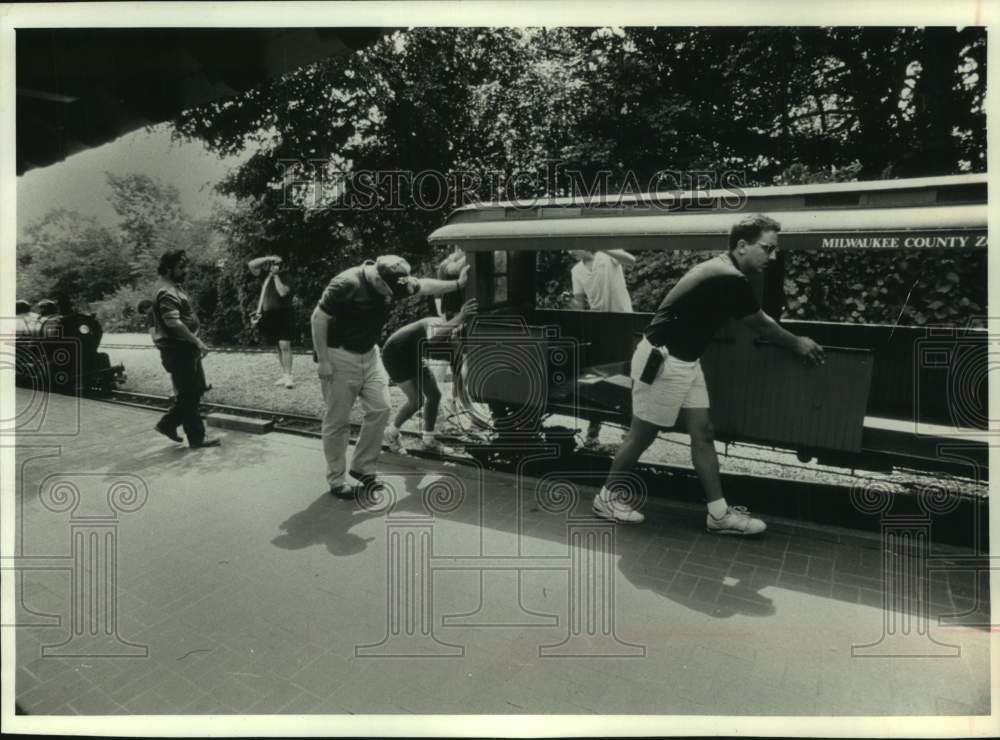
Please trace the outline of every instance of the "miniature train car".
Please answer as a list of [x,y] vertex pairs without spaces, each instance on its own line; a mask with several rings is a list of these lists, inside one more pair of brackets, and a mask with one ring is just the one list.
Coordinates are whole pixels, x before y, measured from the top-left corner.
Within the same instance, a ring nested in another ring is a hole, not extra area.
[[[780,250],[877,251],[978,250],[987,248],[987,180],[985,174],[934,178],[708,191],[541,199],[535,201],[474,204],[457,209],[428,239],[432,245],[456,245],[467,253],[471,269],[465,297],[479,299],[480,316],[468,334],[466,392],[492,409],[495,424],[515,430],[536,423],[539,414],[553,413],[627,423],[630,415],[628,360],[651,315],[537,308],[536,257],[543,250],[606,249],[723,251],[731,225],[748,212],[766,213],[781,223]],[[955,394],[918,355],[929,329],[784,320],[791,332],[811,336],[826,346],[827,363],[811,369],[787,353],[758,340],[737,321],[718,333],[702,362],[711,397],[713,422],[719,439],[759,443],[851,461],[868,448],[866,418],[879,416],[910,424],[985,429],[985,414],[955,414]],[[764,310],[780,321],[783,301],[784,261],[780,256],[753,283]],[[957,342],[967,345],[979,360],[985,360],[986,330],[954,329]],[[903,454],[912,448],[905,431],[890,444]]]

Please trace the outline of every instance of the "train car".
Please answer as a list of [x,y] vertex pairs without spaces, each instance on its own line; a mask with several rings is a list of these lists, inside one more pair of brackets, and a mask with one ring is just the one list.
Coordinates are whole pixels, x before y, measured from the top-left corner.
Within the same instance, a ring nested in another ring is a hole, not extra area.
[[44,316],[30,330],[17,334],[16,342],[15,384],[39,390],[81,395],[110,396],[112,392],[125,378],[123,364],[112,365],[108,354],[99,350],[103,332],[101,325],[94,316],[75,312],[66,312]]
[[[602,249],[723,251],[731,224],[748,212],[764,212],[781,222],[780,251],[875,251],[982,250],[987,248],[987,179],[985,174],[934,178],[596,197],[552,198],[521,202],[475,204],[458,209],[428,238],[431,245],[457,245],[467,252],[472,267],[466,296],[478,298],[481,316],[471,328],[466,353],[466,389],[474,401],[489,407],[494,428],[514,433],[536,427],[541,417],[552,413],[628,424],[630,409],[628,360],[651,315],[545,309],[536,306],[536,256],[543,250]],[[986,465],[986,387],[984,374],[967,383],[987,361],[986,329],[944,327],[920,328],[782,320],[784,260],[779,258],[753,284],[763,308],[793,333],[811,336],[826,347],[827,363],[809,369],[787,353],[758,340],[737,321],[718,333],[702,362],[712,401],[712,417],[719,440],[752,442],[795,450],[803,460],[814,458],[851,467],[872,467],[876,459],[940,463],[942,441],[957,444],[978,464]]]

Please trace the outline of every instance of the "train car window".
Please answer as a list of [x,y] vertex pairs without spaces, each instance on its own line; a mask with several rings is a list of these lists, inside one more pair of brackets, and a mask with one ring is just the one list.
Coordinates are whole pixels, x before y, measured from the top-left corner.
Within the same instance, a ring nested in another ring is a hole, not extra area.
[[508,298],[507,283],[507,275],[502,276],[494,276],[494,303],[499,304],[507,302]]
[[492,303],[495,305],[506,303],[509,299],[508,282],[509,266],[511,259],[510,253],[503,251],[497,251],[493,253],[491,284],[492,282]]
[[810,194],[805,196],[803,200],[803,205],[808,208],[837,207],[846,207],[859,205],[859,194],[855,192],[845,192],[843,193],[832,193]]
[[936,193],[936,202],[941,203],[980,203],[986,201],[986,185],[983,183],[957,187],[939,188]]
[[936,194],[933,189],[909,189],[882,191],[876,191],[862,195],[860,202],[864,205],[872,207],[887,207],[920,206],[933,204],[936,200]]

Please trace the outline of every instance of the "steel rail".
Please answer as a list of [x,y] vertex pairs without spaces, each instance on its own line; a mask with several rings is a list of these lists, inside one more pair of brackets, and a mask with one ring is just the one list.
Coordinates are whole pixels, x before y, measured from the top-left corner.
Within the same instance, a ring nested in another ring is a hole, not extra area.
[[[273,421],[275,431],[313,438],[320,438],[320,418],[313,416],[202,401],[201,406],[204,410]],[[112,397],[98,400],[131,407],[164,410],[170,405],[170,398],[166,396],[115,390]],[[474,434],[438,434],[437,438],[446,444],[455,444],[478,451],[489,452],[495,448],[490,442]],[[841,477],[853,485],[866,481],[880,481],[884,479],[836,469],[825,469],[818,472],[825,476]],[[407,455],[467,464],[476,457],[471,454],[440,455],[407,449]],[[686,467],[657,463],[643,462],[642,466],[652,472],[690,471]],[[816,471],[804,465],[767,459],[766,464],[790,470]],[[786,450],[748,443],[727,443],[726,448],[733,444],[762,451],[792,454]],[[607,459],[607,453],[580,449],[573,453],[593,460]],[[723,456],[734,460],[761,463],[759,458],[729,453],[727,449]],[[966,482],[970,479],[943,472],[934,474],[938,479]],[[683,442],[666,437],[661,434],[659,440],[676,446],[690,447]],[[416,431],[400,430],[405,439],[418,439],[422,434]],[[926,475],[928,471],[917,468],[905,468],[900,471],[916,475]],[[351,440],[355,441],[361,425],[351,423]],[[442,417],[449,420],[462,414],[454,414]],[[623,426],[610,423],[606,425],[625,430]]]

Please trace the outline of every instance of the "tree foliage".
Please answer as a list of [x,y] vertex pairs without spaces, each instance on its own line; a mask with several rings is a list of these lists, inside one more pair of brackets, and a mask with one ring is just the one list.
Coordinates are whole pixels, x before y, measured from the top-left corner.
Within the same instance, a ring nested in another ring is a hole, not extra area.
[[77,212],[58,208],[52,210],[25,228],[25,238],[18,243],[16,260],[17,270],[18,295],[32,302],[64,293],[72,299],[86,301],[97,300],[128,280],[131,272],[129,255],[111,232],[92,218],[83,216]]
[[106,176],[110,188],[109,203],[122,219],[115,230],[100,224],[94,219],[60,208],[53,209],[25,228],[25,238],[17,244],[18,297],[32,302],[62,293],[78,304],[91,304],[107,330],[141,330],[141,318],[136,315],[135,304],[143,297],[151,297],[160,255],[168,249],[182,248],[188,250],[192,264],[188,287],[204,315],[215,316],[218,299],[218,263],[223,255],[215,226],[211,221],[191,219],[182,209],[177,189],[148,176],[139,174],[118,175],[107,171]]
[[[255,154],[219,186],[241,204],[220,219],[231,259],[222,271],[230,298],[240,303],[221,331],[230,335],[257,295],[242,263],[250,257],[277,251],[302,277],[299,290],[303,320],[328,277],[368,256],[396,251],[426,269],[436,258],[424,240],[463,199],[511,198],[514,173],[540,173],[557,161],[578,179],[529,178],[517,195],[562,194],[575,187],[604,183],[611,192],[677,186],[672,173],[738,171],[746,185],[804,182],[817,177],[857,179],[933,175],[985,170],[986,35],[982,28],[830,28],[416,28],[387,37],[351,57],[319,61],[240,96],[186,112],[175,122],[177,136],[198,138],[223,155],[254,148]],[[868,284],[850,258],[830,257],[830,265],[788,265],[798,292],[789,299],[790,315],[845,320],[886,320],[905,301],[888,288],[881,297],[851,293],[849,285]],[[655,299],[688,258],[660,256],[632,271],[648,282],[636,286],[639,306]],[[344,184],[370,173],[437,171],[450,188],[443,194],[435,178],[416,183],[403,178],[397,190],[372,187],[365,198]],[[982,306],[983,281],[966,282],[976,274],[975,258],[958,257],[960,264],[928,266],[932,274],[953,274],[970,311]],[[938,319],[942,309],[929,309],[947,285],[918,280],[909,298],[933,299],[909,318]],[[557,295],[566,278],[550,271],[543,280],[543,302]],[[833,280],[824,293],[820,274]]]

